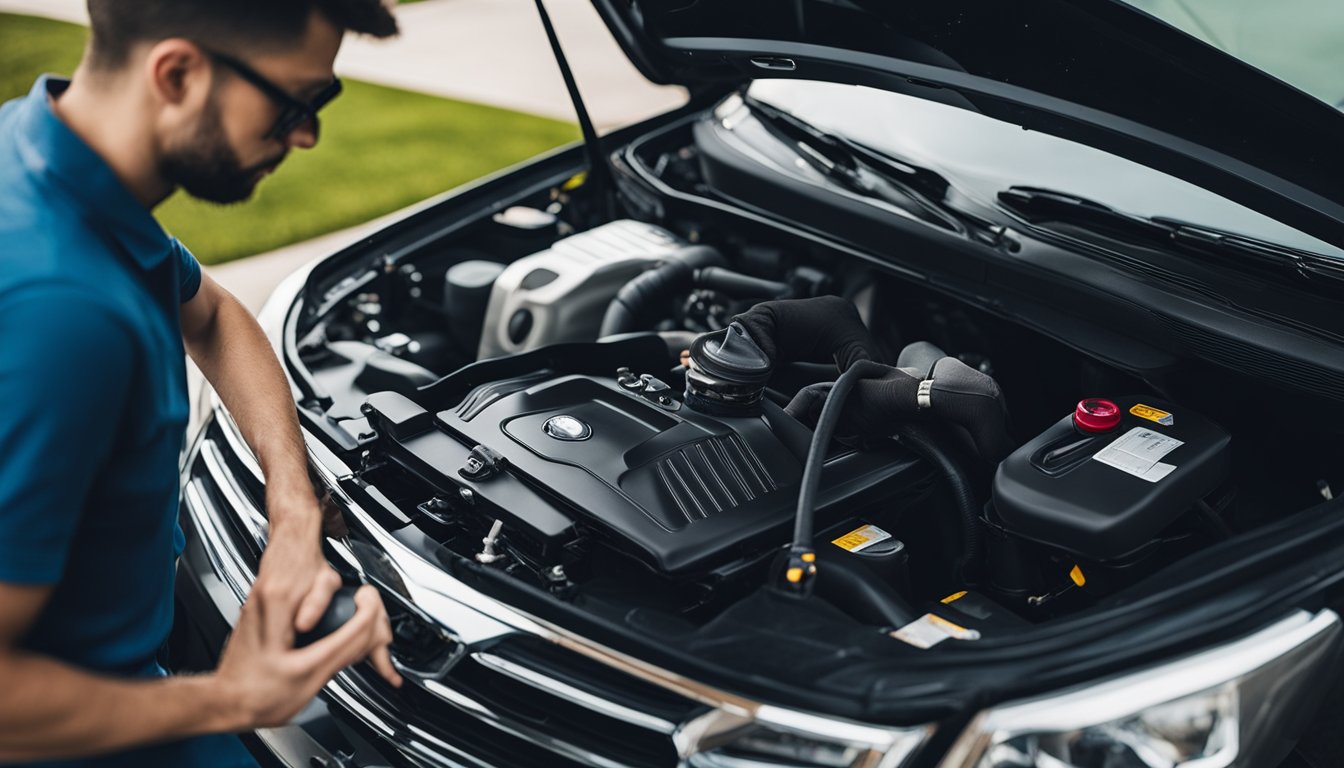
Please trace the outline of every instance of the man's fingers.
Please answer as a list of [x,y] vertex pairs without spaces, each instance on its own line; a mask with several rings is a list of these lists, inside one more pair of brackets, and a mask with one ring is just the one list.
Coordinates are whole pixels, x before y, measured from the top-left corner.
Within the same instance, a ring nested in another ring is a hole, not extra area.
[[800,390],[785,408],[787,414],[807,424],[815,425],[820,416],[820,412],[833,385],[832,381],[823,383],[810,385]]
[[307,632],[317,625],[335,593],[342,585],[340,576],[328,566],[321,571],[301,603],[295,617],[294,627],[297,632]]
[[389,683],[395,687],[400,687],[403,681],[392,661],[388,645],[380,642],[369,655],[369,660],[377,672]]
[[393,638],[393,633],[385,605],[381,605],[381,615],[375,628],[374,644],[369,656],[369,660],[382,677],[395,687],[399,687],[402,683],[402,678],[392,661],[390,653],[390,644]]

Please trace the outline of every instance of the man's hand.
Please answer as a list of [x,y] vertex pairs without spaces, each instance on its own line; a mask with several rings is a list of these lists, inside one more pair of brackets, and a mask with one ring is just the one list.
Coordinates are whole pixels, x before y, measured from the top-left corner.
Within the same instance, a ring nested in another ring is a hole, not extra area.
[[[257,579],[248,602],[261,602],[275,627],[270,629],[286,647],[292,647],[296,634],[313,629],[318,623],[336,591],[342,586],[341,578],[325,559],[320,546],[320,531],[302,525],[290,528],[272,527],[272,536],[262,556]],[[375,669],[391,684],[398,687],[402,681],[391,661],[389,647],[392,637],[386,610],[377,591],[370,589],[369,596],[380,630],[377,636],[380,640],[355,660],[368,656]],[[290,508],[291,519],[311,520],[320,518],[316,498],[309,494],[293,504],[312,504],[312,512],[296,515]]]
[[303,648],[293,648],[292,613],[287,606],[270,600],[268,593],[254,586],[211,679],[223,731],[239,731],[282,725],[296,715],[334,675],[344,668],[381,650],[387,669],[379,670],[397,685],[401,682],[385,656],[391,633],[387,616],[376,589],[365,585],[355,595],[357,610],[353,617],[332,634]]
[[341,578],[326,561],[320,546],[320,534],[314,533],[302,536],[285,536],[277,531],[266,547],[253,590],[265,592],[268,602],[292,609],[292,627],[295,632],[306,632],[315,626],[329,603],[332,596],[342,584]]

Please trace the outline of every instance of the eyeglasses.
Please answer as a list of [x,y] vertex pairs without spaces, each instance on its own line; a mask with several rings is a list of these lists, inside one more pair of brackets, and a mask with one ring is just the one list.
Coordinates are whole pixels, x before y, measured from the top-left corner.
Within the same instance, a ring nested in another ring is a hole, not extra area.
[[306,122],[311,121],[313,133],[317,136],[319,129],[317,112],[342,92],[342,82],[336,77],[310,101],[304,103],[241,61],[229,55],[201,48],[212,60],[227,67],[262,92],[281,108],[278,118],[263,137],[267,139],[279,139],[285,137]]

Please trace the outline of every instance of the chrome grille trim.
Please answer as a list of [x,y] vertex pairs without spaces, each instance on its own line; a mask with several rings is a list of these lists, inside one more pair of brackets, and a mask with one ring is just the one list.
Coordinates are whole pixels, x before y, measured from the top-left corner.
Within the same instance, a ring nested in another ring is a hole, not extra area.
[[212,439],[204,439],[200,445],[200,458],[208,474],[229,505],[246,516],[249,523],[248,531],[259,550],[263,549],[267,540],[269,521],[251,500],[246,492],[238,486],[235,479],[228,470],[226,461],[220,451],[218,444]]
[[[259,484],[264,482],[264,477],[261,469],[254,455],[242,436],[234,421],[230,418],[219,418],[221,411],[217,406],[215,410],[215,423],[219,425],[220,431],[229,447],[231,453]],[[211,389],[211,401],[218,399]]]
[[559,755],[578,762],[603,768],[629,768],[624,764],[581,748],[540,730],[519,724],[459,691],[436,681],[425,680],[423,688],[438,698],[476,717],[482,722],[511,735],[542,746]]
[[667,721],[604,699],[517,663],[487,652],[478,652],[471,655],[473,659],[483,666],[547,693],[568,700],[573,703],[600,714],[634,724],[656,732],[671,735],[677,729],[677,725]]
[[233,554],[235,550],[228,543],[226,534],[206,519],[209,511],[215,507],[206,501],[206,490],[199,479],[194,479],[183,488],[183,505],[187,510],[197,530],[206,540],[205,550],[212,566],[225,584],[239,601],[240,607],[255,575]]
[[464,752],[418,727],[399,724],[394,725],[389,722],[395,716],[370,703],[368,697],[359,692],[359,685],[348,671],[339,673],[324,690],[332,699],[382,734],[384,738],[406,752],[429,765],[445,768],[461,768],[464,764],[445,759],[444,754],[455,755],[473,768],[506,768],[479,759]]

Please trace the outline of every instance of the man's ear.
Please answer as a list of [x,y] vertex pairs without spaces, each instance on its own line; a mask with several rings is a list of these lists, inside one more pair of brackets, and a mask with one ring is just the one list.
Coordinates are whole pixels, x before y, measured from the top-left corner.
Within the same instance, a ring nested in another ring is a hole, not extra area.
[[200,47],[188,40],[180,38],[169,38],[154,44],[150,51],[145,64],[150,93],[165,106],[192,107],[204,102],[209,91],[213,74],[210,60]]

